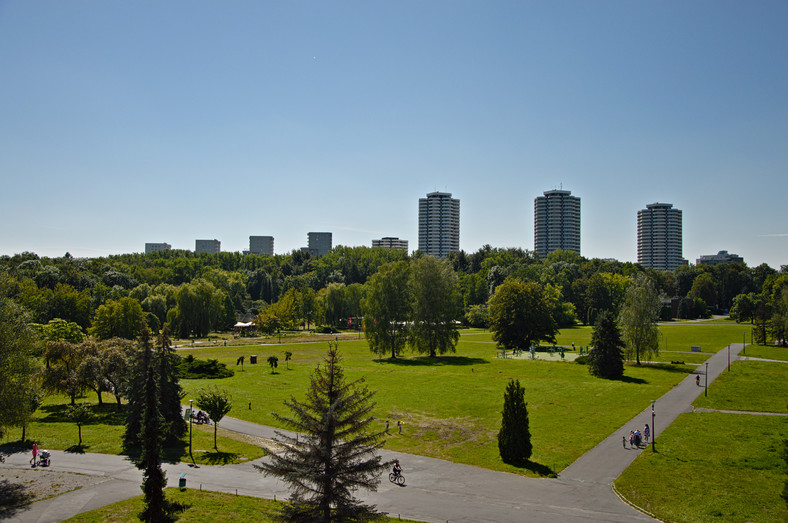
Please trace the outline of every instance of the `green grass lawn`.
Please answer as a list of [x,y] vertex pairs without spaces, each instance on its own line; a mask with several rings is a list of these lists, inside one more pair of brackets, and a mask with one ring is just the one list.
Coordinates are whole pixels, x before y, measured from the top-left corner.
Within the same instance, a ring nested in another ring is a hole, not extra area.
[[753,361],[734,361],[731,365],[731,372],[724,371],[714,382],[709,385],[708,397],[700,396],[694,402],[693,406],[725,410],[733,410],[788,413],[788,364],[780,363]]
[[[464,330],[456,353],[432,359],[409,354],[398,360],[375,359],[365,340],[340,341],[344,370],[349,379],[364,377],[368,386],[375,391],[377,426],[382,429],[388,419],[392,428],[386,448],[451,460],[492,469],[532,475],[544,474],[547,468],[560,471],[649,404],[649,400],[661,396],[693,370],[693,365],[627,366],[624,380],[610,381],[591,377],[586,366],[560,361],[532,361],[525,359],[498,359],[489,332]],[[311,373],[324,356],[327,348],[325,343],[282,344],[251,347],[213,347],[178,351],[183,355],[191,353],[200,358],[215,358],[236,370],[235,377],[221,380],[183,380],[188,400],[197,388],[215,384],[231,393],[236,408],[228,415],[262,424],[278,426],[271,413],[286,414],[282,402],[292,396],[303,400]],[[505,386],[511,378],[519,379],[525,388],[534,447],[533,461],[541,466],[529,471],[503,464],[499,458],[496,440]],[[265,360],[272,355],[279,357],[279,366],[273,374]],[[284,361],[284,350],[294,353],[288,369]],[[234,363],[242,355],[248,356],[243,370]],[[249,355],[257,355],[258,365],[249,365]],[[396,431],[396,421],[403,423],[402,435]],[[571,330],[578,333],[591,331],[583,327]]]
[[777,360],[784,361],[788,361],[788,347],[765,346],[759,345],[746,346],[744,355],[753,357]]
[[658,436],[656,453],[645,450],[615,482],[615,486],[626,499],[654,514],[661,520],[672,522],[767,522],[788,521],[788,511],[780,495],[786,477],[784,461],[780,458],[781,443],[788,433],[788,417],[710,413],[692,413],[682,415]]
[[[34,420],[27,428],[26,435],[27,441],[20,441],[22,429],[14,429],[7,432],[4,438],[0,440],[0,445],[14,447],[31,447],[33,440],[37,441],[40,448],[81,453],[85,452],[123,455],[122,439],[125,428],[125,412],[117,410],[114,403],[92,404],[91,409],[95,417],[95,421],[82,426],[82,446],[79,445],[78,430],[77,425],[67,420],[65,413],[67,409],[68,401],[65,397],[49,396],[38,410]],[[213,426],[193,425],[192,448],[195,462],[202,464],[220,464],[239,463],[264,456],[266,451],[239,435],[222,431],[220,421],[217,442],[218,451],[213,449]],[[169,447],[165,449],[164,459],[177,461],[190,462],[187,434],[182,443],[175,447]]]
[[[209,521],[213,523],[254,521],[259,522],[272,522],[277,520],[270,517],[283,503],[266,499],[222,493],[189,489],[181,490],[169,487],[165,491],[166,499],[185,505],[187,510],[177,516],[179,522],[200,522]],[[142,495],[75,516],[65,521],[84,523],[103,523],[138,522],[137,515],[144,508]],[[410,521],[388,517],[382,521]]]

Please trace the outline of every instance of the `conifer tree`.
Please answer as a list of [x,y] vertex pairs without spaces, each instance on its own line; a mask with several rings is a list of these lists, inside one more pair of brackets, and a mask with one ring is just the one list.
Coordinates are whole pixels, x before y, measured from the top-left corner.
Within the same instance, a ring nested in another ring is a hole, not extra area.
[[144,375],[142,394],[143,408],[139,438],[141,450],[140,457],[137,467],[143,470],[143,481],[142,488],[144,495],[144,510],[137,516],[142,522],[166,522],[175,521],[174,512],[180,508],[166,501],[164,490],[167,484],[166,476],[161,467],[164,419],[159,408],[159,404],[161,397],[159,389],[159,369],[157,365],[147,330],[144,330],[141,338],[142,352],[142,364]]
[[524,391],[518,380],[510,380],[504,395],[504,404],[502,414],[501,428],[498,434],[498,444],[500,456],[505,463],[517,465],[522,465],[526,463],[532,454],[532,447],[527,408],[527,404],[524,399]]
[[621,338],[620,332],[612,313],[608,311],[602,311],[597,317],[597,321],[592,334],[591,343],[593,348],[588,355],[589,370],[593,375],[610,379],[617,379],[623,377],[624,367],[623,363],[624,357],[623,351],[624,343]]
[[318,366],[311,378],[311,383],[305,402],[300,402],[293,397],[284,403],[292,413],[289,417],[273,415],[301,435],[294,437],[278,432],[277,439],[286,449],[282,454],[272,454],[269,461],[257,467],[263,473],[277,477],[289,485],[291,490],[290,504],[283,508],[279,514],[280,519],[292,521],[311,521],[372,520],[378,517],[375,506],[365,505],[354,498],[352,493],[359,488],[375,491],[380,480],[379,473],[390,464],[382,462],[376,452],[384,443],[383,432],[369,431],[374,404],[370,401],[374,394],[361,384],[363,379],[346,384],[337,343],[331,346],[322,366]]

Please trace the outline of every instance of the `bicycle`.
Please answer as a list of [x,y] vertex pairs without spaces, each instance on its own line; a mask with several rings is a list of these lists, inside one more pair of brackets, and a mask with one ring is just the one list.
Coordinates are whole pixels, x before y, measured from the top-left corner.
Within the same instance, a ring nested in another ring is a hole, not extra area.
[[389,481],[393,483],[395,483],[400,486],[404,485],[405,481],[405,480],[404,476],[400,473],[396,473],[392,472],[389,475]]

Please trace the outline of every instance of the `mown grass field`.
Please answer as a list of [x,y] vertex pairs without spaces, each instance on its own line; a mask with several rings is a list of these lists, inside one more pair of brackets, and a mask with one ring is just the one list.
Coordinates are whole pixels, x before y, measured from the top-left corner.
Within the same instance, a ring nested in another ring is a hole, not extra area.
[[[222,493],[189,489],[182,490],[171,488],[165,490],[166,499],[185,505],[187,509],[178,515],[178,521],[187,523],[210,521],[214,523],[253,521],[264,523],[277,521],[270,516],[281,506],[281,502],[259,498]],[[72,517],[65,521],[77,523],[122,523],[139,521],[136,515],[144,509],[142,495]],[[395,518],[387,518],[382,521],[412,521]]]
[[[0,446],[19,447],[31,447],[34,439],[41,449],[64,450],[77,453],[89,452],[120,455],[124,453],[122,446],[122,439],[125,428],[125,413],[117,411],[114,403],[105,403],[101,406],[97,405],[94,395],[78,401],[93,401],[91,409],[95,417],[94,421],[82,426],[82,446],[79,445],[78,430],[77,426],[65,417],[68,401],[65,397],[55,396],[48,397],[36,413],[35,420],[27,427],[26,441],[21,441],[21,429],[11,429],[0,442]],[[210,465],[239,463],[265,456],[266,452],[250,438],[226,431],[222,431],[220,422],[218,431],[217,444],[218,450],[213,449],[213,426],[193,425],[192,442],[192,454],[196,463]],[[164,459],[168,460],[190,462],[187,434],[182,443],[177,446],[165,449]]]
[[[496,348],[489,331],[463,331],[456,353],[433,359],[409,354],[397,360],[377,359],[363,339],[339,341],[348,379],[364,378],[370,389],[377,391],[375,415],[382,430],[388,418],[392,430],[386,446],[390,449],[442,458],[492,469],[532,475],[544,474],[546,468],[560,471],[649,404],[649,400],[661,396],[696,367],[688,365],[627,366],[624,380],[612,381],[591,377],[586,366],[560,361],[538,361],[496,358]],[[278,426],[271,412],[285,413],[282,402],[292,396],[303,400],[311,371],[321,362],[327,348],[326,342],[233,347],[219,346],[178,351],[201,358],[216,358],[237,371],[234,377],[222,380],[183,380],[190,398],[199,387],[216,385],[229,391],[235,403],[231,416],[262,424]],[[504,388],[510,379],[520,379],[526,391],[534,449],[533,461],[540,466],[530,470],[517,469],[501,462],[498,453],[496,435],[499,428]],[[667,355],[665,360],[680,359],[689,362],[692,355],[702,361],[715,347],[719,351],[733,336],[729,325],[706,326],[695,323],[680,325],[674,335],[676,346],[702,345],[707,354]],[[572,345],[562,340],[590,340],[591,328],[580,327],[561,332],[559,343]],[[279,365],[273,374],[266,361],[271,354],[279,357]],[[284,351],[293,352],[293,360],[285,364]],[[242,369],[235,362],[243,354],[247,362]],[[709,333],[710,341],[699,343],[704,331]],[[250,355],[257,355],[258,364],[248,364]],[[403,423],[402,435],[396,431],[396,421]]]
[[[657,453],[643,452],[614,484],[627,499],[651,512],[664,521],[689,522],[701,521],[762,522],[788,521],[788,510],[780,496],[786,477],[785,463],[782,459],[782,441],[788,438],[788,417],[762,415],[694,412],[682,415],[658,437]],[[697,408],[788,413],[788,364],[741,361],[732,364],[730,373],[725,372],[710,385],[708,397],[701,396],[693,403]],[[763,347],[765,354],[786,349]]]

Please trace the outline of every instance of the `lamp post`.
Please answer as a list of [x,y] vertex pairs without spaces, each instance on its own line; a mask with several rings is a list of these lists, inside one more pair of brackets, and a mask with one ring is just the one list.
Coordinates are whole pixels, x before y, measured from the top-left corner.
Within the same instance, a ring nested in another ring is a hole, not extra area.
[[746,354],[746,332],[747,331],[743,332],[743,346],[742,353],[745,354]]
[[705,362],[706,370],[705,375],[705,379],[704,396],[707,396],[708,376],[708,362]]
[[727,348],[728,348],[728,372],[730,372],[730,343]]
[[651,406],[652,422],[651,426],[652,444],[652,452],[655,452],[655,439],[656,435],[655,424],[655,400],[651,400]]
[[189,454],[193,461],[192,450],[192,441],[193,407],[193,400],[189,400],[190,407],[189,408],[189,433],[190,437],[189,446]]

